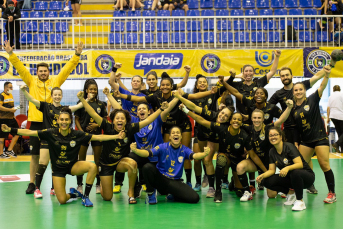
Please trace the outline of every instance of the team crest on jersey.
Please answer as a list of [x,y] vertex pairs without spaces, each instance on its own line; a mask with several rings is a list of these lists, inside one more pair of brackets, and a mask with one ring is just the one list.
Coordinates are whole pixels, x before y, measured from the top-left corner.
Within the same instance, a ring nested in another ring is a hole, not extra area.
[[309,111],[310,110],[310,106],[309,105],[305,105],[304,108],[305,111]]
[[70,143],[71,148],[72,147],[75,147],[76,143],[76,142],[72,140]]
[[212,99],[210,97],[208,100],[208,104],[212,104]]
[[236,148],[234,149],[239,149],[241,145],[239,143],[235,143],[234,147]]
[[152,130],[153,126],[152,128],[152,124],[151,123],[148,127],[149,130]]
[[267,112],[264,116],[264,119],[269,119],[270,116]]
[[126,143],[128,142],[128,138],[126,136],[124,139],[125,144]]
[[288,165],[288,160],[289,159],[285,158],[284,157],[283,162],[285,165]]
[[264,134],[260,134],[260,136],[259,136],[262,141],[265,140],[265,135]]
[[184,158],[183,156],[179,156],[178,159],[179,163],[182,163]]
[[257,89],[257,87],[255,87],[254,86],[253,91],[256,91]]
[[97,109],[97,113],[99,113],[100,115],[101,110],[102,109],[98,107]]
[[50,113],[53,113],[53,110],[50,110]]

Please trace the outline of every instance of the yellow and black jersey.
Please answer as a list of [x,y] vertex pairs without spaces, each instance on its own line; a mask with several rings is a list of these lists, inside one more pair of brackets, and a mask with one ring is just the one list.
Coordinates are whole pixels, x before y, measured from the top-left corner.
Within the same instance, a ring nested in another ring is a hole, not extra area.
[[302,142],[307,143],[315,142],[316,141],[327,138],[327,136],[324,125],[321,115],[319,106],[320,98],[318,90],[307,98],[305,100],[301,105],[294,108],[293,114],[296,125],[297,130],[299,131]]
[[[14,102],[13,95],[11,94],[7,94],[4,92],[3,91],[0,95],[0,105],[1,105],[6,108],[13,108],[14,106]],[[12,119],[14,118],[14,114],[13,112],[1,111],[0,112],[0,119]]]
[[[219,134],[221,133],[216,132],[201,125],[199,125],[197,134],[198,140],[203,141],[208,141],[216,143],[220,142],[219,141]],[[219,112],[215,111],[208,110],[204,108],[202,108],[201,117],[205,118],[208,121],[212,122],[216,122]]]
[[64,106],[55,107],[52,103],[40,102],[40,106],[39,111],[41,111],[43,114],[43,129],[56,128],[58,127],[57,121],[61,110]]

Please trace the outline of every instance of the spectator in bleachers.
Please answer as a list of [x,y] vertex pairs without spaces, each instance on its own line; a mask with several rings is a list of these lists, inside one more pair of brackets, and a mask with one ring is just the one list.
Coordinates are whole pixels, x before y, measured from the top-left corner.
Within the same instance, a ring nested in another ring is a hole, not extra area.
[[128,8],[129,4],[129,0],[117,0],[115,3],[114,7],[116,11],[119,7],[119,10],[124,10],[124,6],[126,8]]
[[[321,2],[322,6],[319,8],[317,9],[321,11],[321,15],[329,15],[327,14],[329,9],[328,5],[327,0],[321,0]],[[325,27],[324,28],[325,23],[327,26],[327,19],[325,18],[322,19],[324,20],[319,19],[318,21],[320,28],[320,29],[324,29]]]
[[130,10],[135,11],[135,8],[142,8],[142,9],[144,8],[144,4],[141,3],[140,0],[131,0],[129,1],[129,5],[132,9]]
[[16,7],[21,10],[23,8],[24,0],[17,0],[17,2]]
[[6,8],[6,4],[7,0],[0,0],[0,6],[3,12],[4,12]]
[[162,10],[160,9],[167,10],[169,9],[169,0],[154,0],[152,5],[151,10],[155,10],[156,6],[158,8],[156,9]]
[[14,6],[14,2],[12,1],[8,1],[8,6],[5,10],[2,16],[2,18],[6,19],[8,20],[5,26],[6,26],[7,32],[7,36],[11,46],[14,46],[14,38],[15,40],[15,47],[16,49],[20,49],[20,23],[18,19],[21,17],[20,9]]
[[[331,0],[333,1],[329,1],[329,3],[331,6],[331,8],[333,15],[341,15],[342,17],[343,9],[343,0]],[[335,31],[341,31],[341,18],[339,17],[335,17]],[[334,9],[334,4],[336,9],[337,10],[332,10]]]
[[185,10],[185,14],[186,16],[187,12],[189,9],[187,4],[187,0],[170,0],[169,8],[170,12],[171,16],[172,15],[172,11],[175,9],[176,10],[183,10],[181,9]]
[[[70,0],[71,1],[71,5],[73,13],[73,17],[81,17],[81,9],[80,11],[81,2],[83,1],[79,0]],[[75,20],[75,24],[76,26],[80,25],[78,26],[83,26],[82,21],[82,20],[75,19],[77,20]],[[66,2],[66,6],[68,6],[69,2],[69,0],[67,0]]]

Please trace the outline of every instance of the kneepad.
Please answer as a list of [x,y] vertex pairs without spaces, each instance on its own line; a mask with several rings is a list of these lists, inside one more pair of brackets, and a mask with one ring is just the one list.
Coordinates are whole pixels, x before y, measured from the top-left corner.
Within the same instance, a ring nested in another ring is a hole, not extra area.
[[45,171],[47,168],[47,166],[42,164],[39,164],[37,171],[37,174],[41,175],[45,173]]
[[219,154],[216,161],[216,166],[220,168],[225,168],[228,162],[226,157],[223,155]]

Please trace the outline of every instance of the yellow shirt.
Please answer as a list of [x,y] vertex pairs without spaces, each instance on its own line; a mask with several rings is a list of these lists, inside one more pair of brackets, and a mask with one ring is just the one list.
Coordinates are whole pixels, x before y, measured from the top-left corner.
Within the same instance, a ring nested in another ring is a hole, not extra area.
[[[36,99],[40,101],[44,101],[50,103],[52,102],[51,96],[51,92],[52,88],[56,87],[60,87],[65,81],[78,64],[80,57],[75,55],[70,59],[57,76],[50,76],[48,80],[44,82],[40,81],[37,76],[32,76],[23,64],[14,53],[8,58],[17,71],[22,80],[25,82],[29,89],[29,93]],[[37,109],[35,105],[30,102],[29,104],[28,121],[39,122],[43,122],[43,116],[41,112]]]

